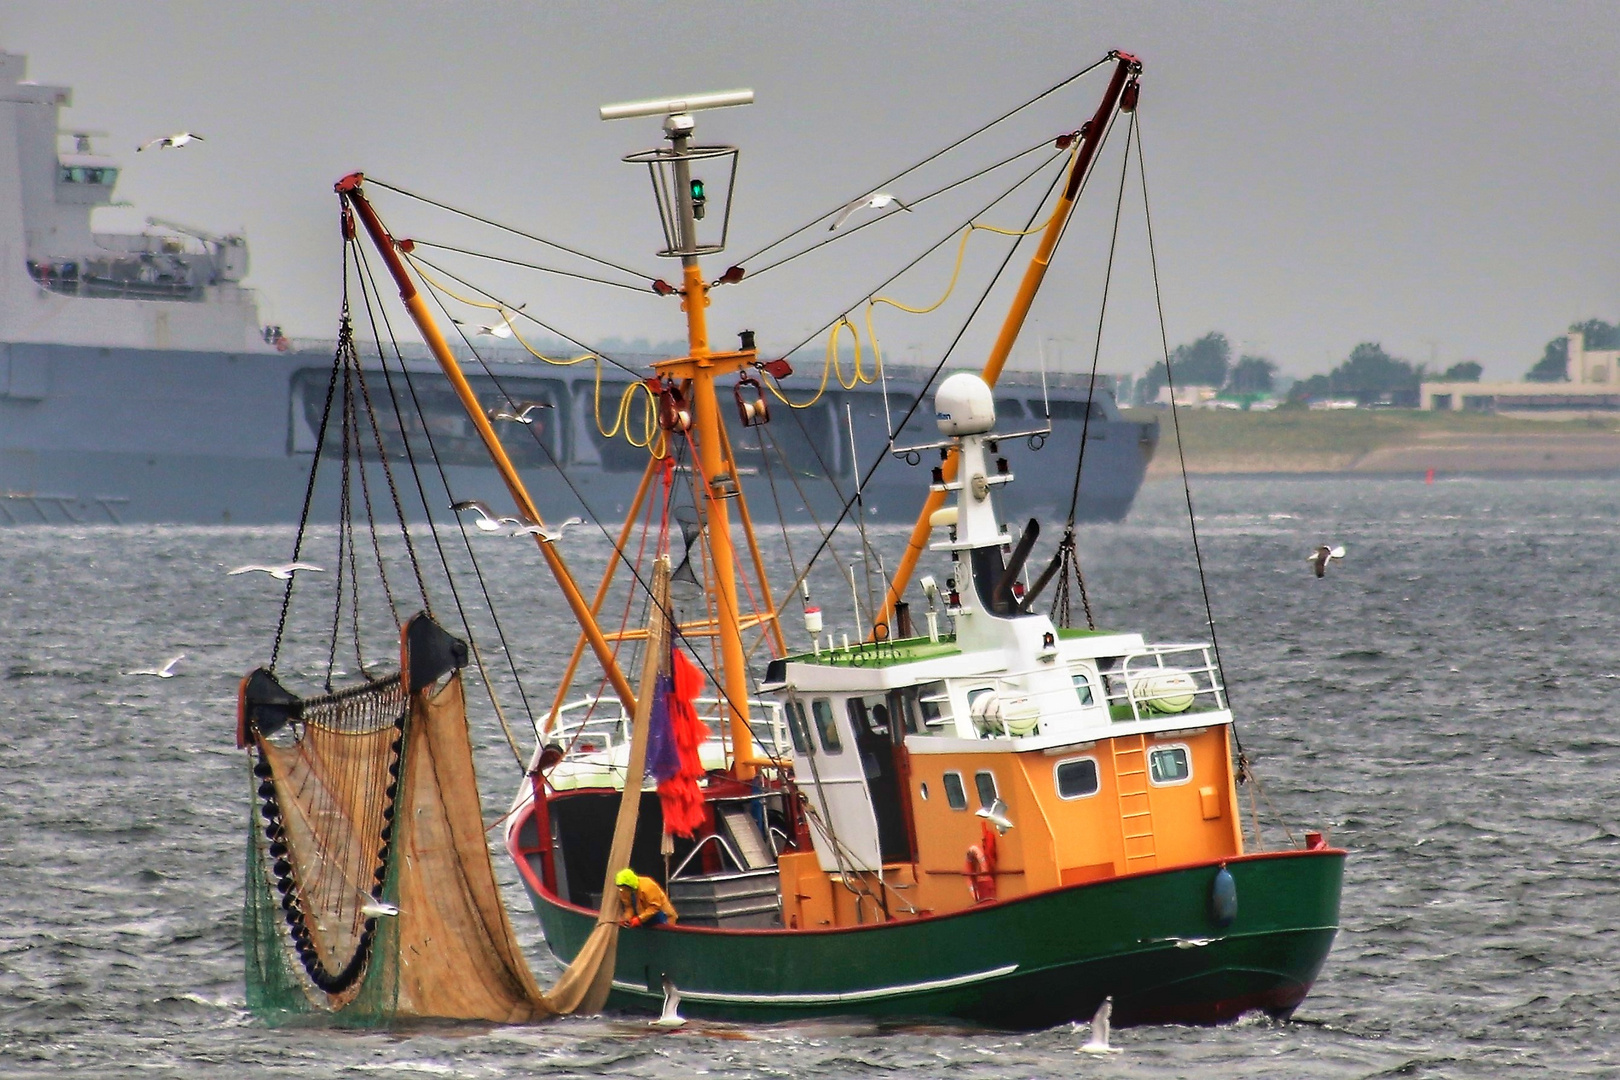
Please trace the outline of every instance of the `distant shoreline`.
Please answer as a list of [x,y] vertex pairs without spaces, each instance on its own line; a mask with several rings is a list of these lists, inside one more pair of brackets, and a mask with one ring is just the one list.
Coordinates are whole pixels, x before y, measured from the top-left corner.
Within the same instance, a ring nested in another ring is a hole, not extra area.
[[[1262,476],[1355,475],[1375,476],[1424,475],[1432,468],[1437,476],[1547,475],[1564,476],[1620,474],[1620,430],[1609,420],[1540,422],[1478,414],[1421,413],[1414,410],[1347,410],[1338,413],[1301,411],[1258,413],[1183,411],[1178,418],[1186,446],[1186,465],[1189,475]],[[1160,418],[1160,444],[1147,473],[1148,480],[1179,476],[1180,466],[1170,414],[1131,409],[1134,419]]]

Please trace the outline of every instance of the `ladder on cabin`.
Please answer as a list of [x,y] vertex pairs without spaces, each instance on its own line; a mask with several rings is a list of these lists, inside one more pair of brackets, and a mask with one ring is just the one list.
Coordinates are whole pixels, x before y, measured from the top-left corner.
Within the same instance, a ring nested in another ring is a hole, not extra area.
[[1156,846],[1149,791],[1147,745],[1145,735],[1138,735],[1113,738],[1112,743],[1116,795],[1118,806],[1126,872],[1156,867]]

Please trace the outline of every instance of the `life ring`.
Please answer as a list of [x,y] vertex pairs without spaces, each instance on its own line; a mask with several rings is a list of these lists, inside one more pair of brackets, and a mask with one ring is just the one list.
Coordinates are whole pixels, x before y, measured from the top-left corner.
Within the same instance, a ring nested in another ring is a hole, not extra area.
[[983,848],[976,843],[967,849],[965,863],[965,873],[970,895],[974,903],[980,903],[996,899],[996,883],[992,867]]

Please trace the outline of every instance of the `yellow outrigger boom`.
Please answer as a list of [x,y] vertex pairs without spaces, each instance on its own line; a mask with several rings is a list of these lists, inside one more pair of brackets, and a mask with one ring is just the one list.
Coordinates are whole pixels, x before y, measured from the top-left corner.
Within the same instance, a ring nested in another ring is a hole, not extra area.
[[[982,380],[994,387],[1027,316],[1059,240],[1077,203],[1084,179],[1106,135],[1116,108],[1134,109],[1137,95],[1137,81],[1143,65],[1132,55],[1116,51],[1110,54],[1117,66],[1095,115],[1080,131],[1081,144],[1071,166],[1065,189],[1044,231],[1038,249],[1030,261],[999,334],[981,371]],[[928,496],[911,533],[905,553],[891,580],[879,620],[893,626],[894,607],[903,595],[932,530],[931,516],[943,506],[947,492],[938,486]],[[954,480],[959,461],[954,452],[942,465],[945,482]]]

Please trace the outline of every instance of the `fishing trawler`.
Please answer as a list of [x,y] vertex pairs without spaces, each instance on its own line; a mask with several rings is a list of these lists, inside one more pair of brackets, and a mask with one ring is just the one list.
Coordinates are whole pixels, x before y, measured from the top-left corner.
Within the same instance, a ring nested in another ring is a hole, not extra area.
[[[424,293],[434,281],[384,223],[359,173],[338,183],[346,241],[368,236],[507,487],[515,535],[530,534],[581,631],[505,822],[505,839],[553,952],[570,970],[548,995],[526,982],[503,914],[489,913],[493,882],[464,785],[450,783],[467,741],[460,680],[469,648],[422,615],[404,624],[400,675],[332,692],[307,700],[282,688],[271,664],[244,681],[237,739],[252,751],[258,800],[248,857],[250,1003],[304,1002],[339,1013],[364,998],[370,1016],[408,999],[418,1014],[513,1019],[597,1007],[756,1022],[839,1015],[949,1019],[1026,1030],[1089,1017],[1110,1000],[1116,1022],[1225,1022],[1253,1009],[1287,1017],[1309,992],[1336,936],[1344,855],[1315,830],[1288,850],[1248,844],[1237,793],[1248,777],[1217,651],[1205,643],[1162,643],[1076,618],[1071,599],[1086,599],[1074,539],[1074,495],[1044,570],[1026,572],[1043,532],[1037,518],[1012,527],[1002,507],[1017,478],[1003,447],[1048,436],[1049,424],[1008,423],[998,406],[998,378],[1108,133],[1123,124],[1128,166],[1142,67],[1117,51],[1096,65],[1109,79],[1091,119],[1055,140],[1055,181],[1023,230],[1037,245],[985,364],[930,383],[889,425],[883,452],[913,466],[915,526],[855,637],[832,638],[806,591],[813,555],[782,598],[772,590],[738,447],[776,425],[764,387],[791,388],[791,366],[763,355],[746,331],[733,351],[710,345],[711,292],[741,270],[709,279],[702,260],[723,248],[725,205],[716,238],[703,236],[704,186],[694,171],[734,159],[734,148],[694,144],[695,115],[752,101],[746,91],[604,107],[603,119],[662,118],[665,144],[625,159],[649,168],[679,284],[664,286],[686,314],[689,354],[655,363],[643,384],[657,411],[638,486],[604,577],[590,600],[566,563],[567,535],[548,528],[490,418],[521,403],[480,397],[440,331]],[[328,382],[321,428],[341,424],[345,463],[367,443],[355,389],[364,370],[341,348]],[[673,924],[621,926],[616,874],[658,882],[679,914]],[[619,592],[648,610],[646,629],[605,626],[600,614],[620,572]],[[601,666],[604,692],[565,703],[586,652]],[[462,948],[490,958],[482,982],[449,965]],[[788,648],[784,613],[802,605],[807,647]],[[833,525],[861,520],[858,486]],[[458,835],[460,868],[433,870]],[[505,987],[470,1005],[460,986]],[[1076,490],[1086,478],[1078,460],[1065,462]],[[638,648],[641,675],[633,688],[626,665]],[[345,737],[369,740],[363,766]],[[435,965],[446,990],[411,965]]]

